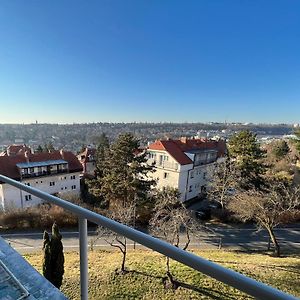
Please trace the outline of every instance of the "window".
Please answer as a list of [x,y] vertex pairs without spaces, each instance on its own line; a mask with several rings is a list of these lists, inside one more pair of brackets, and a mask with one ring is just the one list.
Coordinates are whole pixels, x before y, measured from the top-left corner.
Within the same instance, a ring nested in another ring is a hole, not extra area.
[[30,186],[30,183],[25,183],[25,185]]
[[72,187],[72,190],[74,190],[76,189],[76,185],[72,185],[71,189]]
[[192,186],[189,186],[189,192],[192,192]]
[[203,175],[203,179],[206,179],[207,177],[207,172],[204,172]]
[[25,195],[25,201],[29,201],[33,199],[32,198],[31,195]]
[[194,171],[191,171],[190,174],[190,178],[194,178]]
[[168,178],[169,174],[170,173],[164,172],[163,178],[165,179]]
[[69,178],[74,179],[77,177],[74,175],[73,175]]
[[34,168],[32,166],[30,169],[30,173],[34,173]]
[[55,184],[55,182],[50,182],[50,186],[54,186]]

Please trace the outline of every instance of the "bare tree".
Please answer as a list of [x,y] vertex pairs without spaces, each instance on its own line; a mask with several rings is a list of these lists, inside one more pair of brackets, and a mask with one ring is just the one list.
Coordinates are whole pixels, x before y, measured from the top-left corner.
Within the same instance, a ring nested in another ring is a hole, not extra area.
[[266,187],[262,190],[257,190],[253,188],[249,190],[236,193],[228,206],[231,211],[233,211],[238,218],[243,221],[253,220],[258,226],[267,230],[270,238],[274,246],[274,255],[280,256],[280,246],[274,232],[275,227],[283,223],[292,222],[299,211],[300,199],[300,186],[294,186],[290,183],[268,178]]
[[232,197],[234,189],[237,184],[237,171],[234,163],[229,158],[217,164],[212,167],[210,179],[207,191],[208,198],[217,202],[220,203],[222,210],[224,210],[227,204]]
[[[177,189],[166,187],[162,191],[158,191],[155,198],[154,213],[150,221],[150,226],[152,234],[167,241],[177,247],[181,246],[183,250],[187,249],[190,243],[190,235],[191,231],[197,231],[200,226],[192,217],[191,213],[187,210],[180,200],[180,194]],[[166,274],[175,290],[178,286],[178,282],[173,277],[170,270],[169,257],[166,257]]]
[[[111,246],[117,248],[121,252],[122,256],[122,260],[120,269],[121,273],[126,273],[125,262],[126,264],[127,248],[127,238],[116,233],[104,227],[100,226],[97,231],[99,235],[94,239],[96,240],[101,237]],[[114,208],[114,210],[108,214],[108,217],[123,224],[130,226],[134,225],[135,211],[135,207],[134,202],[125,206],[122,205],[117,208]]]

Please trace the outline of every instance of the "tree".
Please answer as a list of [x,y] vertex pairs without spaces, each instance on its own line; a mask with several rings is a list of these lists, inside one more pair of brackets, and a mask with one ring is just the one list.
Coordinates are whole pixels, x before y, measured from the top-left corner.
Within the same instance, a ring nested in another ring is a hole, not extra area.
[[297,151],[300,153],[300,129],[296,129],[298,130],[295,130],[296,140],[295,138],[294,142],[296,146]]
[[43,248],[44,252],[43,265],[43,274],[55,287],[60,288],[62,284],[62,282],[64,271],[64,261],[63,246],[61,240],[62,236],[59,232],[59,229],[55,221],[52,227],[52,231],[51,240],[49,239],[49,235],[45,230],[44,235],[44,239]]
[[47,231],[44,231],[43,240],[43,254],[44,252],[43,259],[43,273],[44,277],[48,279],[50,282],[51,276],[51,255],[50,240],[49,235]]
[[[180,194],[178,190],[170,187],[167,187],[157,192],[155,197],[154,214],[150,221],[151,232],[156,236],[163,239],[179,248],[183,237],[181,233],[183,232],[185,236],[183,250],[187,249],[190,243],[190,231],[199,232],[199,226],[192,217],[190,211],[187,210],[180,200]],[[179,283],[173,278],[170,270],[169,257],[166,257],[166,274],[171,283],[173,288],[176,289]]]
[[[98,232],[97,236],[95,240],[101,237],[111,246],[117,248],[122,254],[122,260],[120,270],[121,274],[126,273],[125,262],[126,264],[127,250],[127,238],[116,233],[104,227],[100,226],[97,231]],[[118,209],[111,211],[108,215],[108,217],[125,225],[129,226],[133,226],[134,222],[135,214],[135,208],[133,204],[130,204],[125,206],[121,205]]]
[[95,157],[96,161],[95,177],[91,179],[84,181],[83,186],[83,197],[90,202],[98,202],[99,206],[103,207],[107,207],[108,203],[104,198],[102,191],[103,177],[105,166],[105,162],[107,161],[107,157],[109,153],[109,141],[105,133],[102,133],[98,140]]
[[101,191],[107,201],[113,206],[113,201],[119,205],[121,204],[125,207],[133,202],[136,204],[137,210],[142,209],[147,201],[149,192],[155,183],[155,181],[149,178],[149,172],[153,171],[153,167],[147,165],[146,152],[139,152],[139,142],[131,133],[126,133],[120,135],[114,144],[112,144],[106,156],[105,157],[103,173],[103,177],[101,180]]
[[300,188],[291,184],[290,182],[282,181],[273,178],[266,179],[267,184],[264,187],[264,189],[258,190],[254,188],[245,191],[245,190],[235,194],[228,207],[240,220],[245,221],[253,220],[258,226],[266,229],[274,246],[274,253],[276,256],[280,256],[280,246],[274,232],[274,228],[280,224],[293,221],[294,218],[299,211],[300,199]]
[[48,142],[50,143],[45,144],[43,150],[44,148],[44,152],[54,152],[55,150],[55,149],[52,142]]
[[45,151],[44,150],[42,146],[40,145],[39,144],[35,152],[37,153],[41,153]]
[[209,199],[220,203],[222,210],[224,210],[231,198],[234,192],[234,187],[235,189],[237,183],[236,178],[236,169],[235,165],[228,156],[224,161],[220,162],[213,166],[211,173],[210,180],[208,185],[207,194]]
[[265,167],[262,161],[265,153],[261,150],[256,138],[256,135],[248,130],[246,130],[238,133],[230,138],[228,146],[230,158],[234,160],[239,174],[239,184],[241,188],[246,189],[253,186],[258,189],[263,186],[263,175],[265,172]]
[[104,161],[105,163],[107,153],[109,149],[109,140],[105,133],[102,133],[99,138],[96,150],[96,167],[95,176],[99,178],[99,177],[102,178],[105,167]]
[[286,141],[284,140],[278,140],[280,141],[275,141],[272,146],[272,153],[275,157],[277,160],[282,159],[287,156],[288,152],[289,154],[290,149]]

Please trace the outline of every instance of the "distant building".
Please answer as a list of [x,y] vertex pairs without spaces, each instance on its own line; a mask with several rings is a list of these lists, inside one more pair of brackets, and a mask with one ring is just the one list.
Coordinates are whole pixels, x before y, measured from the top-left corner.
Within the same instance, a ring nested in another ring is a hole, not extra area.
[[96,163],[96,157],[95,159],[96,153],[96,149],[92,148],[86,147],[84,151],[81,153],[77,155],[77,157],[81,164],[83,169],[83,175],[90,175],[94,176],[95,175]]
[[[82,167],[75,155],[71,152],[61,150],[60,151],[37,153],[23,152],[16,155],[10,155],[0,156],[0,174],[22,182],[23,183],[53,195],[60,195],[68,193],[76,194],[80,194],[80,181],[79,176],[82,171]],[[11,208],[24,208],[37,205],[42,203],[40,199],[32,195],[4,183],[0,182],[0,209],[5,210]]]
[[24,144],[14,144],[7,147],[6,150],[1,153],[0,152],[0,156],[15,156],[19,154],[25,154],[23,153],[27,152],[31,153],[32,152],[31,148],[27,146]]
[[182,138],[178,140],[159,140],[153,143],[148,146],[148,163],[154,166],[156,171],[152,175],[157,181],[157,187],[160,188],[167,186],[173,187],[178,189],[181,195],[181,199],[183,202],[200,196],[206,190],[210,169],[218,160],[225,156],[226,152],[226,145],[224,140],[215,141],[204,139],[192,139]]

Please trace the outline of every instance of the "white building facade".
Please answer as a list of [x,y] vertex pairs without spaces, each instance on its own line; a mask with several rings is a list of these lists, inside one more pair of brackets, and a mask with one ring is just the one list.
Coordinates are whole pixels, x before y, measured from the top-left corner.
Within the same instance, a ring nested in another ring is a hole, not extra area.
[[[13,156],[4,156],[0,157],[0,174],[6,176],[53,195],[62,196],[66,194],[79,195],[80,193],[80,175],[82,171],[82,167],[77,158],[73,153],[64,151],[56,151],[51,153],[37,153],[33,154],[29,153],[21,154]],[[22,191],[5,183],[0,183],[0,209],[5,210],[35,206],[42,203],[42,200],[24,191]]]
[[147,150],[149,159],[148,160],[148,164],[155,166],[155,171],[152,176],[157,180],[157,187],[162,188],[167,186],[179,189],[181,200],[184,202],[200,196],[205,192],[208,181],[209,175],[215,163],[224,157],[226,150],[226,146],[225,141],[216,141],[197,139],[192,139],[182,138],[179,140],[161,140],[149,145]]

